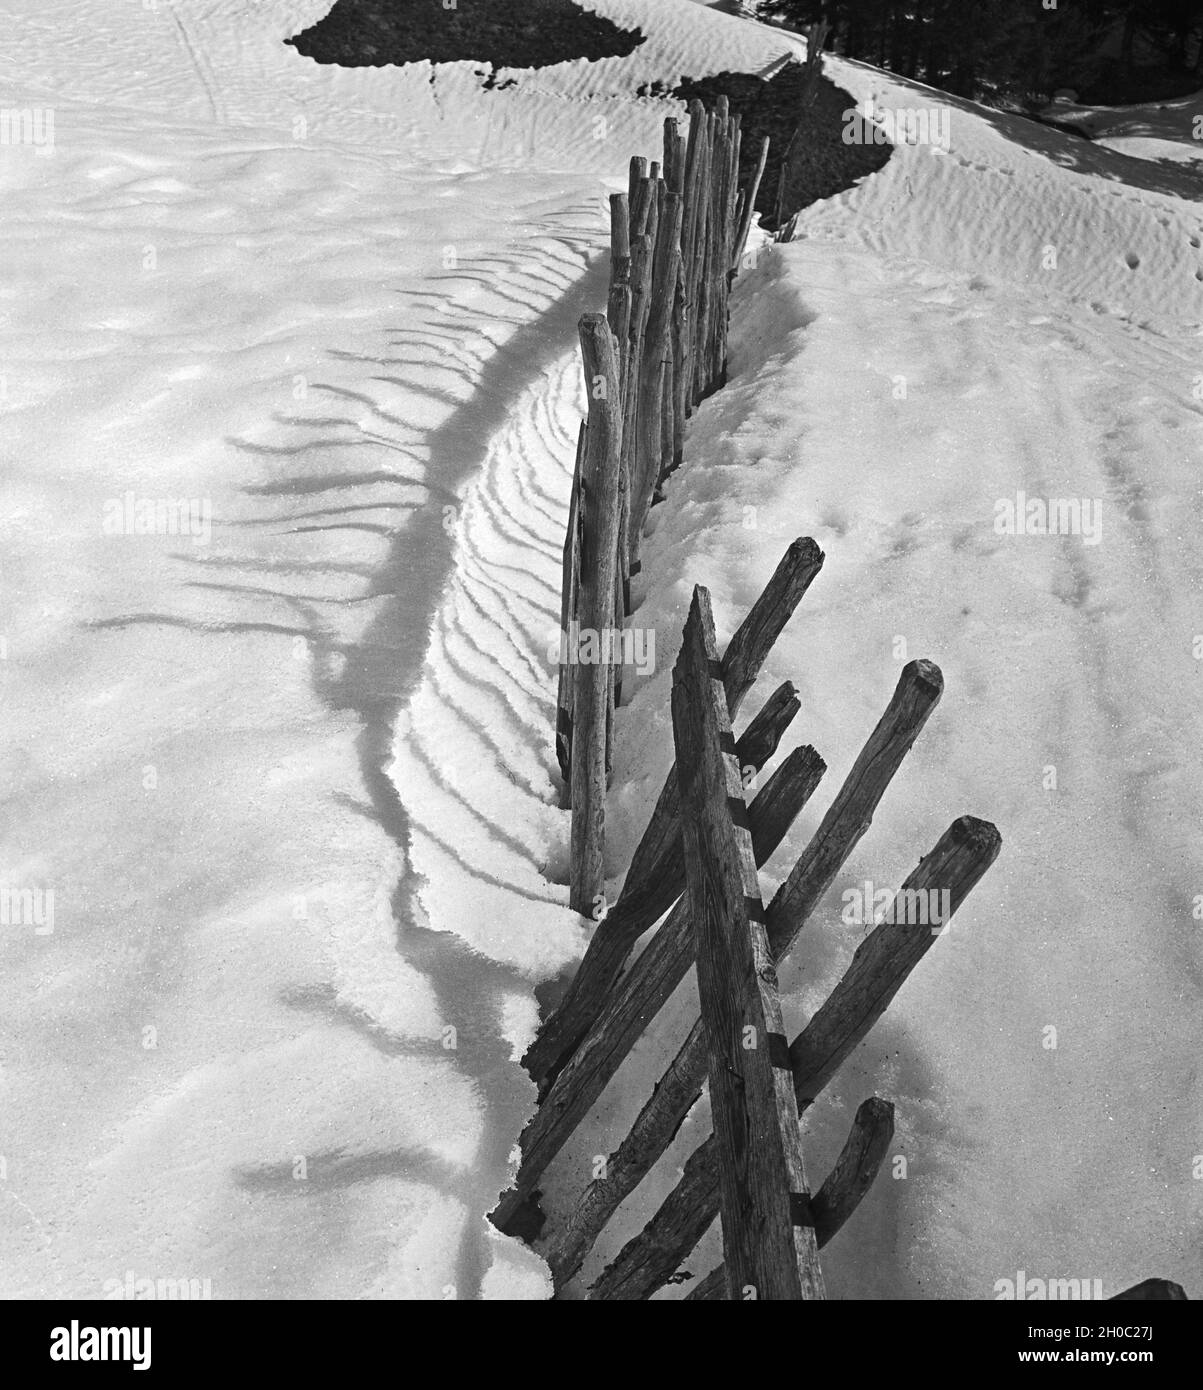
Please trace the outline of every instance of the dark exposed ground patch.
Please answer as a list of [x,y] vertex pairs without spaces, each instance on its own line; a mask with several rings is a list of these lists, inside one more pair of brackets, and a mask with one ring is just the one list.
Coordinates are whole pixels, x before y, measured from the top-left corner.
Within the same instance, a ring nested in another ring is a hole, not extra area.
[[592,60],[629,54],[645,40],[641,30],[623,30],[604,17],[583,10],[570,0],[462,0],[457,9],[443,9],[442,0],[339,0],[324,18],[287,42],[315,61],[351,67],[397,65],[427,60],[436,63],[470,60],[488,63],[495,67],[535,68],[582,57]]
[[802,124],[790,158],[791,174],[785,193],[783,222],[799,209],[852,187],[859,179],[880,169],[890,158],[891,145],[873,143],[872,132],[860,116],[854,117],[858,143],[844,143],[845,114],[855,106],[852,96],[822,77],[813,106],[802,110],[804,79],[802,65],[791,62],[769,81],[747,73],[725,72],[699,79],[685,79],[674,88],[654,87],[645,94],[670,95],[687,102],[696,98],[712,109],[720,95],[727,95],[733,111],[742,115],[741,184],[753,175],[763,136],[771,137],[770,155],[757,203],[763,224],[772,231],[776,225],[774,218],[782,158],[800,119]]

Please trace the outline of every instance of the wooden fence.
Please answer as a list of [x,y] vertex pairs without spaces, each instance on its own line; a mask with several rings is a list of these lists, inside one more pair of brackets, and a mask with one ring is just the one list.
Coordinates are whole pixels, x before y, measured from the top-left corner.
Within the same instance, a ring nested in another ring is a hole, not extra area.
[[611,759],[614,704],[621,692],[621,662],[578,659],[581,633],[600,643],[619,634],[630,608],[630,577],[639,572],[641,534],[662,480],[681,462],[685,420],[702,399],[725,382],[729,294],[748,236],[769,142],[765,141],[751,186],[739,191],[740,121],[722,100],[711,114],[697,101],[691,106],[688,138],[681,136],[676,119],[666,120],[662,163],[632,159],[628,192],[611,196],[611,271],[607,312],[582,318],[580,336],[589,407],[578,446],[563,564],[561,663],[557,704],[557,755],[572,807],[570,904],[576,911],[592,915],[604,892],[604,800]]
[[[812,538],[795,540],[719,659],[708,592],[696,587],[672,681],[672,717],[676,755],[613,906],[602,915],[574,979],[522,1060],[539,1087],[539,1106],[520,1138],[521,1165],[491,1217],[503,1232],[529,1231],[542,1177],[690,969],[696,965],[700,1014],[623,1139],[540,1244],[558,1293],[578,1275],[609,1220],[666,1151],[708,1083],[713,1133],[686,1161],[680,1180],[641,1231],[625,1244],[590,1287],[591,1300],[645,1300],[674,1279],[717,1215],[722,1225],[724,1260],[688,1294],[689,1300],[824,1298],[819,1252],[843,1226],[873,1182],[893,1137],[893,1106],[876,1096],[862,1103],[836,1165],[812,1197],[803,1159],[800,1118],[873,1026],[996,858],[1002,842],[995,826],[967,815],[956,820],[912,872],[827,999],[791,1042],[785,1037],[776,974],[870,824],[885,791],[942,696],[943,674],[930,660],[905,665],[892,697],[795,866],[765,906],[757,872],[777,850],[827,770],[823,759],[808,745],[792,751],[747,800],[801,706],[791,682],[780,685],[736,739],[733,724],[778,636],[821,570],[825,557]],[[693,105],[688,141],[667,121],[663,167],[633,160],[629,192],[612,198],[612,258],[608,313],[584,316],[579,327],[590,407],[578,444],[563,570],[562,632],[618,632],[629,610],[629,578],[638,571],[639,538],[660,481],[680,462],[684,420],[703,397],[725,381],[728,294],[748,236],[759,176],[737,196],[739,124],[722,104],[713,115]],[[602,898],[605,797],[621,668],[613,645],[590,661],[564,659],[559,671],[557,754],[571,798],[571,905],[589,915]],[[1125,1299],[1185,1298],[1179,1286],[1154,1279],[1117,1296]],[[942,904],[935,930],[926,912],[911,921],[912,904]],[[635,944],[659,922],[657,930],[632,964]]]
[[[544,1245],[557,1290],[575,1277],[613,1213],[661,1156],[709,1080],[715,1135],[690,1161],[678,1190],[593,1285],[593,1299],[644,1299],[670,1279],[716,1215],[721,1213],[726,1261],[690,1297],[822,1298],[818,1251],[842,1226],[872,1182],[893,1134],[893,1107],[876,1097],[862,1104],[841,1158],[813,1199],[805,1175],[798,1115],[876,1020],[932,938],[873,933],[829,1003],[790,1045],[784,1034],[774,964],[785,955],[870,822],[877,803],[942,693],[941,673],[927,661],[908,665],[889,706],[797,866],[765,910],[756,872],[778,848],[827,769],[813,747],[792,751],[747,805],[743,788],[766,768],[801,703],[789,681],[776,690],[736,741],[731,726],[777,638],[821,569],[825,557],[812,539],[797,540],[718,660],[708,593],[696,589],[673,682],[673,721],[677,755],[612,907],[603,914],[570,987],[522,1060],[540,1088],[540,1105],[520,1139],[522,1164],[492,1218],[503,1231],[523,1229],[540,1180],[657,1013],[696,962],[702,1013],[626,1137]],[[630,609],[630,577],[639,572],[641,533],[662,481],[681,461],[685,421],[704,397],[726,382],[728,296],[746,245],[769,144],[764,141],[751,185],[737,191],[741,126],[722,101],[713,114],[693,103],[687,139],[667,120],[662,165],[633,159],[628,192],[611,197],[611,271],[607,313],[584,316],[579,327],[589,411],[579,436],[564,554],[556,746],[572,809],[570,905],[589,915],[604,898],[604,807],[621,673],[616,641],[580,660],[579,634],[617,636]],[[995,828],[966,818],[956,823],[912,878],[948,890],[954,911],[999,851]],[[642,934],[665,919],[633,967],[627,963]]]

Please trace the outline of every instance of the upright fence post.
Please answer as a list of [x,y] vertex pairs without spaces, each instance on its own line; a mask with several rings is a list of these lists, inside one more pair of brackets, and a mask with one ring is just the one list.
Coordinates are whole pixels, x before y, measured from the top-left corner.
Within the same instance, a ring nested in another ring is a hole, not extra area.
[[[610,199],[611,223],[610,281],[607,310],[607,318],[619,348],[619,389],[625,389],[631,315],[633,302],[631,283],[631,253],[629,229],[629,200],[626,194],[613,194]],[[630,508],[630,484],[625,469],[619,466],[619,523],[618,564],[615,577],[615,628],[621,627],[630,608],[629,569],[627,557]],[[617,660],[611,668],[611,705],[616,707],[621,699],[623,668]],[[607,776],[612,762],[612,737],[607,737]],[[607,723],[612,733],[613,717],[611,712]]]
[[727,348],[730,318],[730,296],[736,272],[732,265],[733,251],[738,228],[739,161],[742,143],[741,116],[735,115],[731,122],[731,143],[722,219],[722,255],[717,271],[720,278],[721,314],[717,329],[716,360],[716,387],[725,386],[727,381]]
[[720,1209],[729,1289],[764,1301],[825,1298],[776,976],[768,940],[747,813],[719,665],[708,591],[697,586],[673,680],[672,706],[688,898],[696,934],[698,984],[707,1041],[712,1119],[719,1158]]
[[[579,323],[588,401],[588,422],[582,472],[584,520],[580,554],[579,631],[569,634],[570,659],[574,661],[573,732],[571,762],[571,855],[570,906],[577,912],[591,914],[604,892],[604,830],[608,718],[611,705],[611,678],[606,655],[612,648],[619,514],[619,470],[621,465],[622,417],[618,354],[606,315],[586,314]],[[579,641],[579,633],[590,634],[598,645],[591,651]]]
[[557,758],[566,786],[570,785],[572,744],[574,686],[574,669],[569,659],[568,646],[577,623],[580,579],[580,527],[582,519],[580,505],[581,477],[587,428],[582,420],[579,432],[562,566],[561,644],[557,699],[556,745]]
[[700,234],[700,218],[707,124],[707,116],[701,101],[695,100],[689,107],[690,125],[686,156],[682,242],[682,321],[679,327],[684,339],[684,349],[677,362],[676,402],[675,411],[683,432],[683,421],[693,410],[692,380],[695,349],[698,245]]
[[[632,304],[622,380],[623,402],[623,429],[622,472],[627,496],[628,516],[623,570],[628,579],[639,571],[637,540],[629,513],[633,506],[638,466],[637,441],[641,399],[642,366],[645,336],[654,284],[654,257],[659,221],[658,179],[647,174],[647,160],[633,159],[631,172],[629,243],[630,247]],[[653,163],[653,175],[659,166]]]
[[682,200],[679,194],[663,192],[660,214],[639,380],[638,423],[632,459],[630,543],[632,556],[638,557],[642,530],[650,505],[652,492],[659,478],[663,447],[662,418],[665,394],[664,377],[666,366],[671,370],[671,321],[680,261],[680,233],[682,218]]
[[716,139],[716,116],[712,113],[706,117],[706,133],[704,139],[702,173],[699,191],[700,202],[697,241],[694,248],[696,285],[695,290],[694,349],[690,388],[692,405],[696,408],[705,394],[706,377],[707,333],[710,316],[710,270],[714,230],[713,223],[713,182],[717,174]]

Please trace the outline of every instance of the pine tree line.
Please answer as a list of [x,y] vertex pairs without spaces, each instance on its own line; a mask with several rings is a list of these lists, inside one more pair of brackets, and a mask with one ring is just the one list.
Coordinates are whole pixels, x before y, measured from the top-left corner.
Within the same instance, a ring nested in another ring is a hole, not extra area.
[[1099,102],[1134,100],[1185,93],[1203,85],[1203,5],[1197,0],[760,0],[759,12],[798,29],[820,21],[830,26],[828,48],[961,96],[1027,102],[1046,101],[1059,88],[1074,88],[1087,100]]

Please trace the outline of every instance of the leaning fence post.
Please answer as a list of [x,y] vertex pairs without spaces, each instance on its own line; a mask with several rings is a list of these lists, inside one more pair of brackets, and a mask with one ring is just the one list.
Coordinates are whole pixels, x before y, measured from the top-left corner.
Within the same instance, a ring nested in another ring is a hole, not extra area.
[[[604,825],[606,781],[606,735],[611,686],[607,652],[613,628],[619,518],[619,469],[621,465],[622,413],[617,349],[605,314],[586,314],[579,325],[588,400],[588,422],[582,472],[586,517],[580,547],[579,631],[569,634],[569,659],[575,662],[571,767],[571,860],[570,905],[577,912],[591,914],[604,889]],[[582,650],[581,633],[597,643],[594,651]]]
[[698,985],[707,1038],[712,1116],[719,1157],[720,1207],[728,1280],[732,1289],[753,1289],[758,1300],[820,1299],[825,1297],[777,984],[768,941],[747,814],[719,664],[708,591],[697,586],[673,680],[672,707],[688,898],[696,934]]
[[666,360],[671,371],[671,329],[677,277],[680,265],[680,232],[682,217],[682,200],[679,194],[662,192],[653,255],[641,358],[632,362],[632,376],[638,379],[638,398],[635,439],[626,456],[631,460],[630,489],[631,504],[628,541],[631,559],[638,561],[643,526],[650,506],[652,491],[659,477],[662,452],[662,417]]
[[746,192],[730,268],[733,272],[738,270],[742,261],[755,212],[756,204],[768,157],[770,146],[770,139],[766,135],[762,142],[760,154],[755,172]]

